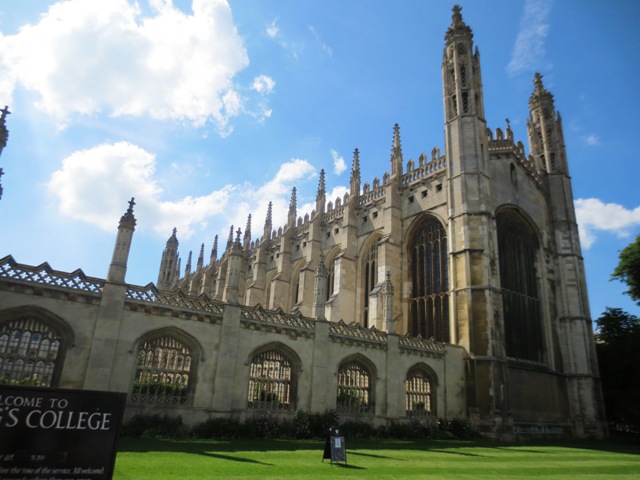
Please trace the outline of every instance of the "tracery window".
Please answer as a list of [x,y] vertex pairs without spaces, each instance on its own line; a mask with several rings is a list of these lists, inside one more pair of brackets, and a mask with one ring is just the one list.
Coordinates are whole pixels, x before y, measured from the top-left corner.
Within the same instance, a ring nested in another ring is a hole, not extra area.
[[188,404],[192,401],[193,355],[191,348],[179,339],[171,335],[165,335],[141,341],[136,352],[137,366],[130,399],[134,403],[173,404]]
[[0,325],[0,383],[5,383],[42,386],[48,387],[55,384],[55,375],[61,367],[62,334],[52,326],[31,316],[26,316]]
[[448,280],[448,261],[446,232],[440,223],[434,219],[426,219],[416,230],[409,244],[409,256],[412,287],[410,302],[410,317],[409,333],[427,338],[433,337],[436,341],[449,342],[450,337],[449,324]]
[[293,366],[288,357],[275,348],[260,353],[254,356],[251,361],[250,366],[247,406],[251,409],[270,410],[293,410],[295,403],[295,378]]
[[363,268],[364,270],[364,294],[363,323],[364,327],[369,327],[369,309],[370,295],[372,291],[377,283],[377,268],[378,246],[377,241],[374,241],[369,248],[364,258]]
[[435,415],[435,386],[431,375],[422,368],[417,367],[412,369],[408,372],[405,384],[406,412],[407,416],[417,417],[424,416]]
[[520,217],[512,213],[505,213],[497,216],[499,259],[506,348],[507,357],[516,358],[539,362],[543,360],[542,311],[538,290],[538,283],[536,271],[536,258],[538,243],[530,226]]
[[336,408],[339,413],[364,413],[373,412],[372,391],[372,377],[368,369],[360,362],[356,360],[352,360],[340,365],[338,372],[338,380]]
[[330,261],[327,269],[326,296],[327,301],[333,295],[335,283],[335,260]]

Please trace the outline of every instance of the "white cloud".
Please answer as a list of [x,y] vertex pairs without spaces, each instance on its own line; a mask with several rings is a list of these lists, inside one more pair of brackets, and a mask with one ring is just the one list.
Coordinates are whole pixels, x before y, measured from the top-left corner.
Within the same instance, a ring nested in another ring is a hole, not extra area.
[[526,0],[523,15],[520,21],[520,30],[517,37],[507,69],[510,76],[514,76],[521,73],[538,71],[543,68],[548,69],[550,65],[541,65],[545,60],[545,42],[548,34],[549,28],[548,18],[551,10],[551,0]]
[[582,246],[586,249],[590,248],[596,240],[597,231],[604,231],[613,233],[617,236],[622,238],[630,236],[632,229],[640,225],[640,206],[630,210],[621,205],[613,203],[605,203],[598,199],[595,198],[579,199],[575,200],[576,215],[580,233],[581,242]]
[[275,81],[271,78],[265,75],[260,75],[253,80],[252,89],[256,91],[261,94],[270,94],[275,86]]
[[588,146],[596,146],[600,145],[600,140],[598,135],[594,134],[590,134],[582,138]]
[[332,149],[330,150],[333,160],[334,167],[334,171],[338,176],[348,168],[344,159],[336,150]]
[[278,18],[275,18],[272,23],[267,27],[266,32],[269,37],[273,39],[277,37],[279,32],[279,29],[277,25],[276,25]]
[[[126,203],[132,196],[136,199],[135,214],[138,219],[138,230],[152,229],[163,237],[176,226],[182,239],[187,238],[210,223],[245,227],[247,214],[252,213],[257,220],[264,221],[269,200],[273,202],[273,224],[276,228],[286,223],[290,194],[295,182],[315,175],[315,168],[307,160],[296,159],[283,163],[274,177],[261,186],[255,186],[248,183],[241,185],[228,185],[202,196],[189,196],[173,201],[162,200],[163,190],[155,180],[156,159],[154,155],[135,145],[125,142],[104,144],[88,149],[78,151],[63,160],[62,167],[53,174],[47,186],[50,192],[57,201],[59,210],[63,215],[98,227],[107,231],[113,231],[126,208]],[[262,231],[254,231],[259,237]]]
[[63,126],[72,121],[74,115],[92,115],[102,111],[114,116],[147,116],[160,120],[184,120],[198,127],[210,122],[223,132],[228,133],[230,119],[244,112],[247,100],[242,94],[244,87],[234,84],[234,76],[249,65],[248,55],[234,24],[230,8],[225,0],[192,0],[193,13],[187,14],[175,7],[170,0],[149,0],[152,14],[144,16],[136,1],[128,0],[103,0],[96,2],[81,0],[68,0],[54,3],[35,25],[24,25],[17,34],[0,38],[0,96],[9,100],[15,87],[21,85],[38,95],[37,106]]

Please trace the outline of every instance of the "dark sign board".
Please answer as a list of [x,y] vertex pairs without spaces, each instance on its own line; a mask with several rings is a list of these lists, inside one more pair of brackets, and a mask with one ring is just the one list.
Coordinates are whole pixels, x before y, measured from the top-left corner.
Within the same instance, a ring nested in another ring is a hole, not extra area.
[[112,478],[116,452],[116,445],[126,400],[126,393],[0,385],[0,479],[7,480],[99,480]]
[[331,435],[326,439],[324,451],[323,456],[323,461],[326,459],[330,459],[331,463],[336,462],[342,462],[346,463],[346,448],[345,441],[344,437]]

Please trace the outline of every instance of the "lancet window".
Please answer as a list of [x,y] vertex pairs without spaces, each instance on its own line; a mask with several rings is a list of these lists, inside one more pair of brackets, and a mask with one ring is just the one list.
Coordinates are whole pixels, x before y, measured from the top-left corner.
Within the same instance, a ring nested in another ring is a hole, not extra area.
[[435,415],[435,383],[432,376],[425,368],[415,367],[408,372],[405,384],[406,412],[407,416],[416,417]]
[[538,253],[538,243],[535,235],[528,223],[515,213],[508,212],[497,216],[500,275],[507,357],[539,362],[543,361],[542,313],[536,269],[536,260]]
[[335,260],[331,260],[328,265],[327,270],[326,294],[326,301],[333,295],[335,283]]
[[292,363],[288,357],[276,348],[256,354],[251,360],[250,367],[247,403],[248,408],[262,410],[293,410],[295,406],[295,373]]
[[192,395],[194,371],[193,351],[187,344],[172,335],[164,335],[141,341],[136,351],[137,367],[130,397],[131,403],[173,404],[190,404],[192,400]]
[[364,305],[363,312],[363,325],[368,328],[369,324],[369,313],[370,295],[377,283],[377,269],[378,249],[378,245],[377,241],[374,241],[369,248],[365,256],[363,265],[364,275],[363,282],[364,280],[364,296],[363,301]]
[[417,228],[409,243],[409,256],[411,281],[410,316],[409,333],[427,338],[433,337],[437,341],[450,342],[449,324],[447,239],[445,230],[437,220],[428,218]]
[[338,372],[338,382],[336,408],[338,412],[349,414],[357,414],[373,412],[372,389],[372,376],[370,372],[362,363],[357,360],[351,360],[340,365]]
[[63,340],[60,332],[51,325],[32,316],[26,316],[18,319],[0,324],[0,383],[9,384],[31,385],[47,387],[55,385],[60,372],[63,349]]

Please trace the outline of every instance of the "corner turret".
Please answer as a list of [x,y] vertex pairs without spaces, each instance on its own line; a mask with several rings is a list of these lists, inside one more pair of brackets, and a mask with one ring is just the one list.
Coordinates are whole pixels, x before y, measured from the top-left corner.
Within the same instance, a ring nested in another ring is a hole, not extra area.
[[125,213],[120,219],[117,236],[112,259],[107,276],[107,281],[113,283],[124,284],[128,258],[130,250],[132,238],[136,224],[136,220],[133,214],[134,198],[129,201],[129,207]]

